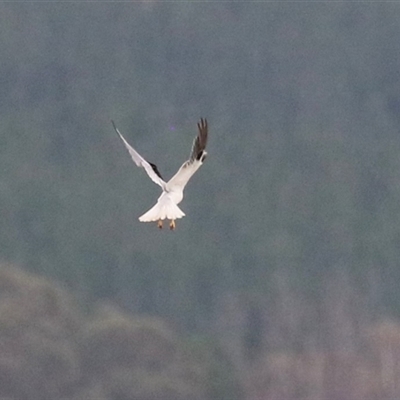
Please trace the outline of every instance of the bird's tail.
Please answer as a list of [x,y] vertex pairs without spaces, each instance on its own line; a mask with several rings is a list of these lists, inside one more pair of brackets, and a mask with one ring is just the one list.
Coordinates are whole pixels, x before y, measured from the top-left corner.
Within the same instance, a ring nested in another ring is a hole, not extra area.
[[162,202],[158,202],[148,211],[140,217],[139,216],[139,221],[144,222],[148,222],[162,220],[166,219],[173,220],[182,218],[185,214],[174,202],[170,201],[167,202],[163,201]]

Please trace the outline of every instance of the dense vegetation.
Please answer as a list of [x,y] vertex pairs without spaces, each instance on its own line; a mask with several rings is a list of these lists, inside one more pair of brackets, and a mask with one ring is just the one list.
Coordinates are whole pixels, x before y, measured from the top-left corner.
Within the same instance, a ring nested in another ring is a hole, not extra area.
[[116,308],[106,304],[92,305],[92,311],[84,313],[71,295],[49,281],[3,265],[0,270],[0,395],[1,399],[36,400],[122,400],[126,399],[155,400],[185,399],[204,400],[217,398],[236,399],[238,391],[232,368],[215,345],[184,341],[165,321],[152,317],[133,317]]
[[[2,117],[0,141],[0,247],[3,260],[64,282],[84,302],[93,297],[107,299],[132,312],[164,317],[189,333],[211,335],[224,345],[239,372],[284,348],[292,357],[302,352],[347,350],[358,355],[365,344],[364,336],[382,317],[398,318],[400,311],[400,208],[400,142],[399,138],[400,108],[400,7],[394,3],[311,2],[255,3],[90,3],[48,3],[0,4],[0,110]],[[153,205],[159,191],[133,163],[111,128],[110,119],[114,119],[124,135],[167,176],[171,176],[188,154],[199,117],[207,117],[211,128],[207,162],[189,184],[182,207],[188,216],[178,223],[176,232],[158,231],[155,226],[140,224],[136,218]]]
[[[164,320],[154,317],[132,315],[112,304],[87,302],[84,310],[72,295],[51,281],[22,271],[14,267],[2,265],[0,271],[0,398],[10,400],[206,400],[274,399],[311,400],[338,398],[346,400],[367,399],[394,399],[399,392],[400,360],[400,324],[388,321],[355,327],[354,320],[348,317],[355,309],[343,313],[340,305],[352,303],[347,298],[330,302],[336,308],[328,320],[321,319],[321,324],[326,324],[340,342],[340,346],[331,347],[304,346],[303,338],[296,338],[301,347],[291,348],[286,345],[291,342],[290,332],[280,329],[286,317],[296,322],[290,312],[283,318],[275,318],[278,323],[262,338],[268,342],[255,353],[248,353],[255,348],[247,344],[255,339],[254,333],[241,336],[236,333],[245,314],[242,306],[231,301],[219,321],[221,328],[225,328],[224,340],[217,341],[198,337],[186,338]],[[357,329],[357,344],[351,343],[343,331]],[[281,347],[271,345],[279,337]],[[284,305],[291,297],[279,302]]]

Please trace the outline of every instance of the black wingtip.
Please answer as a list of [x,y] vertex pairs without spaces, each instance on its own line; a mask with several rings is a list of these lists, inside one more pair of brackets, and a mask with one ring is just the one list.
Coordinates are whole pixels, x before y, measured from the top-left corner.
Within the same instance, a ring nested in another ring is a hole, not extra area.
[[200,118],[200,120],[197,124],[199,130],[202,130],[207,129],[208,125],[207,119],[205,118]]

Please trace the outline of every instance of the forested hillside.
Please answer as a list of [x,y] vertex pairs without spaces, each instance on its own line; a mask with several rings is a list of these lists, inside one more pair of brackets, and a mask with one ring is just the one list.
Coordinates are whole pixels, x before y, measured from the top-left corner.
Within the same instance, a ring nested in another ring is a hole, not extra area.
[[[0,260],[55,279],[75,293],[83,305],[95,299],[108,300],[130,312],[164,318],[187,334],[211,336],[221,343],[237,370],[247,376],[241,383],[251,399],[249,368],[284,350],[285,358],[275,358],[282,368],[306,353],[311,366],[342,351],[355,356],[345,365],[351,365],[365,346],[370,331],[388,317],[396,337],[400,306],[400,90],[400,7],[397,3],[312,2],[252,3],[147,2],[124,3],[58,2],[5,3],[0,5],[0,130]],[[154,204],[160,191],[134,164],[110,125],[112,118],[126,138],[168,178],[188,156],[200,116],[209,119],[208,159],[188,184],[181,207],[187,216],[178,222],[174,233],[136,219]],[[370,389],[381,398],[398,396],[395,368],[387,367],[386,385]],[[267,385],[258,392],[258,399],[284,398]],[[322,400],[318,377],[315,399]],[[365,376],[382,367],[374,364]]]
[[217,345],[186,340],[165,321],[158,318],[133,316],[109,304],[91,304],[90,310],[83,311],[73,296],[52,282],[41,277],[28,274],[14,267],[2,265],[0,271],[0,395],[2,399],[35,400],[126,400],[130,399],[151,400],[209,400],[218,398],[237,399],[240,392],[231,364],[222,357]]

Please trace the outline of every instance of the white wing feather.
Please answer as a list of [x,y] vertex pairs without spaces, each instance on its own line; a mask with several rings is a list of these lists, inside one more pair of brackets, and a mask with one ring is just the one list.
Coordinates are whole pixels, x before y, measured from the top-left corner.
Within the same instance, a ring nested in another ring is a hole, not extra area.
[[160,186],[161,186],[164,191],[166,188],[166,183],[161,177],[155,165],[148,162],[135,150],[129,144],[122,135],[117,128],[114,122],[115,121],[111,121],[115,130],[125,145],[129,152],[133,160],[137,166],[144,168],[151,180]]
[[183,190],[187,183],[193,175],[201,166],[207,154],[205,148],[207,143],[208,135],[208,127],[206,119],[201,119],[199,123],[197,124],[198,128],[198,134],[194,140],[189,160],[185,161],[176,174],[168,181],[166,186],[167,190],[174,190],[174,188],[181,190]]

